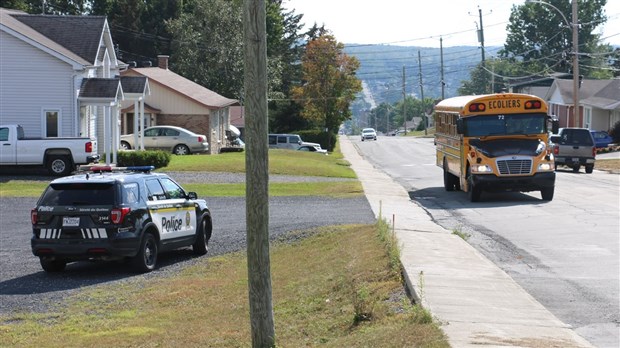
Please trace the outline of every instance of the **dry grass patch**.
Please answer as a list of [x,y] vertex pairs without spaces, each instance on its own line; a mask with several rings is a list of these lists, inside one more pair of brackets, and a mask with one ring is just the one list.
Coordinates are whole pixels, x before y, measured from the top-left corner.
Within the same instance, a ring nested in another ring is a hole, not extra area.
[[620,173],[620,159],[597,159],[595,163],[595,169],[600,170],[604,170],[616,173]]
[[[400,273],[391,267],[385,244],[381,240],[374,225],[333,226],[312,232],[311,236],[292,243],[277,243],[271,247],[271,266],[276,340],[278,347],[355,347],[359,346],[394,347],[398,346],[449,347],[442,333],[430,319],[430,315],[418,307],[411,305],[404,292]],[[106,346],[111,347],[250,347],[250,343],[247,274],[245,252],[204,259],[171,277],[144,279],[136,277],[124,282],[89,289],[69,299],[65,305],[54,313],[0,316],[0,343],[13,347],[47,346],[84,347]]]

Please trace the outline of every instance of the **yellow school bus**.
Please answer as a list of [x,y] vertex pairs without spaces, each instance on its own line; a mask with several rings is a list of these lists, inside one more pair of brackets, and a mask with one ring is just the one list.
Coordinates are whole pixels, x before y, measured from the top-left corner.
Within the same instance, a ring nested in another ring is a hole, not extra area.
[[435,126],[436,164],[443,169],[444,188],[448,191],[461,190],[467,192],[470,201],[475,202],[480,200],[482,192],[503,191],[515,191],[519,192],[540,191],[543,200],[551,201],[554,195],[555,173],[553,154],[548,145],[549,132],[557,133],[558,122],[547,115],[547,105],[544,100],[532,95],[511,93],[453,97],[439,102],[434,109]]

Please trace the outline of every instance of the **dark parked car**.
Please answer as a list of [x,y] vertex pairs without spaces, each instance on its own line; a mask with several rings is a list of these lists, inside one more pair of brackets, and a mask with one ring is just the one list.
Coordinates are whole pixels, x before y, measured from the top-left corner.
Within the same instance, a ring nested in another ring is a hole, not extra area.
[[[149,149],[169,151],[177,155],[185,155],[195,153],[203,153],[209,150],[208,138],[205,135],[197,134],[189,130],[180,127],[172,126],[155,126],[144,129],[144,145],[145,149]],[[135,149],[139,147],[139,143],[134,145],[135,139],[133,134],[121,135],[121,147],[124,149]]]
[[59,272],[64,270],[67,263],[85,260],[111,261],[116,260],[129,260],[137,272],[148,272],[156,268],[158,254],[162,251],[191,246],[195,254],[202,255],[207,253],[212,230],[211,214],[204,199],[198,199],[195,192],[187,192],[167,175],[162,173],[151,173],[152,167],[128,167],[115,172],[111,167],[95,166],[90,171],[54,180],[48,186],[31,212],[33,234],[31,240],[32,253],[39,258],[42,268],[48,272]]
[[612,142],[613,144],[613,139],[608,133],[604,131],[600,131],[590,130],[591,133],[594,139],[596,147],[599,148],[604,148],[608,147]]

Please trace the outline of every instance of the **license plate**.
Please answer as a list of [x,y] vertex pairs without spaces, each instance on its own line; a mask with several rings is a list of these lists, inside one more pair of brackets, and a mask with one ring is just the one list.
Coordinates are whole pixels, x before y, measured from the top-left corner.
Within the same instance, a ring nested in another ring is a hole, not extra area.
[[78,227],[80,223],[80,218],[78,217],[63,217],[63,226],[70,227]]
[[575,162],[579,162],[579,158],[573,158],[572,161]]

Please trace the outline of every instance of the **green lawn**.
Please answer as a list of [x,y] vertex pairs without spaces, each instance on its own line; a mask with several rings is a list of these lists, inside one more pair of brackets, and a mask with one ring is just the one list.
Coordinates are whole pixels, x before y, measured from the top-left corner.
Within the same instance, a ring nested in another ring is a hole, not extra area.
[[[355,173],[350,168],[350,164],[341,157],[340,153],[333,153],[327,156],[311,153],[289,150],[273,149],[269,151],[269,173],[274,174],[289,175],[335,177],[342,178],[356,178]],[[245,172],[246,152],[232,152],[212,155],[173,156],[170,163],[167,167],[157,170],[162,172],[169,171],[196,171],[219,172],[231,172],[238,173]]]
[[[288,150],[269,150],[269,173],[274,175],[313,176],[337,178],[355,179],[356,175],[348,163],[337,150],[328,156],[311,153]],[[205,155],[173,156],[168,166],[157,170],[159,172],[187,171],[192,172],[226,172],[241,173],[245,172],[246,153],[224,153],[216,155]],[[275,196],[316,195],[339,197],[360,195],[364,193],[358,180],[342,181],[308,182],[300,178],[300,182],[270,182],[270,195]],[[181,181],[180,184],[189,191],[196,191],[200,197],[245,196],[245,184],[215,183],[196,184],[185,183]],[[38,197],[47,186],[47,182],[39,181],[11,180],[6,182],[0,182],[0,197]]]

